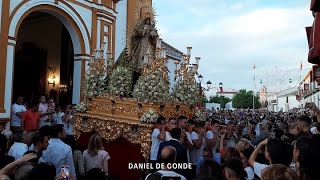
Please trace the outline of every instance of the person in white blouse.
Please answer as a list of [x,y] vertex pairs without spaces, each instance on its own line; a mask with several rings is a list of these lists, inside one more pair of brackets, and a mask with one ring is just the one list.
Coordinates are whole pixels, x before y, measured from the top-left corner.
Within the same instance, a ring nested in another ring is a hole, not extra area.
[[28,146],[25,142],[23,137],[26,137],[26,133],[24,133],[20,131],[21,132],[18,132],[13,135],[14,143],[10,148],[8,152],[8,155],[14,157],[15,159],[16,160],[23,156],[28,150]]
[[64,130],[63,125],[59,124],[56,125],[52,126],[52,132],[48,147],[47,148],[43,153],[42,157],[40,158],[40,162],[50,163],[54,165],[56,169],[56,172],[57,176],[60,175],[61,168],[64,164],[65,165],[69,166],[70,173],[73,178],[71,179],[76,179],[75,169],[74,164],[72,150],[70,146],[64,143],[61,139],[63,139],[67,136]]

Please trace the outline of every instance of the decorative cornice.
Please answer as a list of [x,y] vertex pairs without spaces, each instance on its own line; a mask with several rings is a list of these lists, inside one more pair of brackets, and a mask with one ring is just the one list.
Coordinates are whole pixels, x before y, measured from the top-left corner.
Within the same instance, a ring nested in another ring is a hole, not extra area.
[[166,52],[167,56],[171,57],[178,60],[182,60],[183,58],[183,54],[185,54],[172,46],[165,42],[162,42],[162,45],[165,49],[166,47]]
[[77,139],[80,137],[81,132],[91,132],[95,131],[99,133],[107,142],[116,140],[121,137],[125,138],[130,142],[134,144],[141,144],[141,152],[146,160],[149,158],[150,151],[151,137],[151,131],[152,125],[140,124],[132,122],[126,121],[121,121],[114,119],[105,117],[90,113],[76,113],[74,124],[74,132]]

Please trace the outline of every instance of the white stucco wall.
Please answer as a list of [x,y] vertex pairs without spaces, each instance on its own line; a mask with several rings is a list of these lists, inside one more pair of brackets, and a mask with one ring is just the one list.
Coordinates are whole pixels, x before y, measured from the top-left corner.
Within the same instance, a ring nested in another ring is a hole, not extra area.
[[[82,23],[77,14],[76,14],[68,7],[64,4],[63,3],[55,4],[54,1],[46,0],[40,0],[42,1],[35,0],[31,0],[26,3],[22,5],[14,15],[11,22],[10,23],[9,32],[9,36],[15,37],[15,31],[17,27],[17,24],[23,14],[33,7],[44,4],[46,5],[50,5],[58,8],[69,14],[73,19],[79,28],[84,39],[85,48],[85,52],[86,54],[90,54],[90,47],[89,38],[87,34],[85,29],[86,25]],[[81,53],[80,50],[80,45],[79,40],[75,31],[71,25],[70,22],[68,22],[66,18],[61,15],[51,11],[46,11],[43,12],[45,12],[52,15],[57,17],[65,26],[68,30],[71,36],[75,50],[74,52],[77,54]]]
[[170,85],[170,92],[172,92],[172,88],[174,87],[175,81],[174,82],[175,74],[175,67],[174,60],[172,59],[168,59],[167,64],[168,70],[169,70],[168,74]]
[[116,28],[115,47],[115,59],[116,61],[125,47],[126,43],[126,35],[127,17],[127,1],[129,0],[122,0],[117,3],[116,10],[118,13],[116,17]]
[[[21,0],[10,0],[10,12],[9,10],[10,14],[11,14],[15,7],[20,3],[21,3]],[[8,0],[3,0],[6,1]]]
[[92,11],[90,10],[75,4],[70,2],[67,2],[78,12],[85,23],[86,26],[89,33],[89,35],[91,35],[92,25]]
[[286,101],[287,97],[286,96],[280,97],[278,99],[277,111],[280,111],[282,107],[283,111],[286,111],[294,108],[298,108],[300,106],[300,102],[296,100],[296,96],[290,95],[292,96],[288,96],[288,105],[285,104],[287,104]]
[[[12,81],[13,75],[12,71],[13,67],[14,50],[14,46],[10,45],[8,45],[7,54],[8,54],[7,58],[6,75],[5,87],[12,87]],[[11,88],[5,88],[5,95],[4,100],[5,98],[4,108],[6,109],[6,113],[0,113],[0,118],[8,118],[10,117],[11,109],[11,92],[12,94]]]
[[[0,17],[2,14],[2,5],[3,1],[1,0],[0,1]],[[2,18],[0,18],[0,35],[2,33],[1,30],[1,22]]]
[[311,102],[315,103],[318,108],[320,107],[320,92],[318,92],[314,94],[310,96],[309,96],[301,101],[300,103],[303,107],[307,102]]

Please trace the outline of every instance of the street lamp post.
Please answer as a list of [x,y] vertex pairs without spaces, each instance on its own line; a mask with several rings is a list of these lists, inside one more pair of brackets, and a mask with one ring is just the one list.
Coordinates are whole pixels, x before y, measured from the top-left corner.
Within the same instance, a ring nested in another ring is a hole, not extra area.
[[[209,81],[211,80],[207,81],[206,86],[207,84],[207,88],[201,86],[202,81],[203,79],[203,77],[200,73],[198,76],[199,94],[199,108],[203,107],[202,106],[202,98],[204,94],[204,91],[209,91],[214,88],[218,90],[218,88],[217,87],[213,87],[211,81]],[[222,92],[223,83],[221,81],[219,84],[220,91]]]
[[222,103],[222,97],[221,96],[223,96],[222,92],[223,94],[223,84],[221,81],[219,84],[220,96],[221,98],[220,99],[220,109],[222,109],[222,105],[223,101]]

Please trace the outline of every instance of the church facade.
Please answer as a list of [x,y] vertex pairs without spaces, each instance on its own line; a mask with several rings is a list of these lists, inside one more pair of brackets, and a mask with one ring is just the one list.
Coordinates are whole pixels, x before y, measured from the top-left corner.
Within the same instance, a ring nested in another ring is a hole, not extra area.
[[[82,97],[81,92],[81,87],[85,72],[88,69],[87,64],[95,50],[103,48],[106,56],[111,57],[116,61],[126,47],[127,29],[135,24],[138,18],[137,14],[142,13],[144,6],[152,6],[152,0],[40,0],[0,0],[0,73],[0,121],[7,122],[11,116],[11,108],[15,96],[32,96],[27,100],[37,101],[38,96],[44,94],[48,95],[52,93],[57,99],[70,98],[69,103],[75,104],[79,103]],[[164,46],[167,48],[168,66],[172,80],[176,65],[183,57],[183,53],[164,42]],[[26,92],[29,88],[30,93],[25,95],[21,93]],[[40,91],[37,93],[30,95],[33,91]],[[175,83],[171,80],[171,84]]]
[[[16,47],[20,39],[18,33],[23,22],[30,14],[39,12],[51,15],[58,19],[68,31],[71,39],[74,57],[73,76],[72,84],[73,88],[72,97],[72,103],[78,103],[80,98],[81,79],[86,69],[86,63],[95,49],[99,49],[102,43],[106,43],[105,47],[105,52],[109,52],[113,58],[119,56],[126,43],[121,41],[126,37],[126,27],[128,20],[127,15],[131,13],[135,10],[134,4],[131,5],[132,1],[98,0],[82,0],[78,1],[72,0],[7,0],[0,0],[0,7],[1,21],[0,26],[1,31],[0,44],[1,48],[0,59],[0,80],[0,118],[10,118],[10,109],[12,102],[12,92],[14,77],[14,66]],[[55,83],[60,82],[56,78]],[[56,84],[57,89],[60,84]]]

